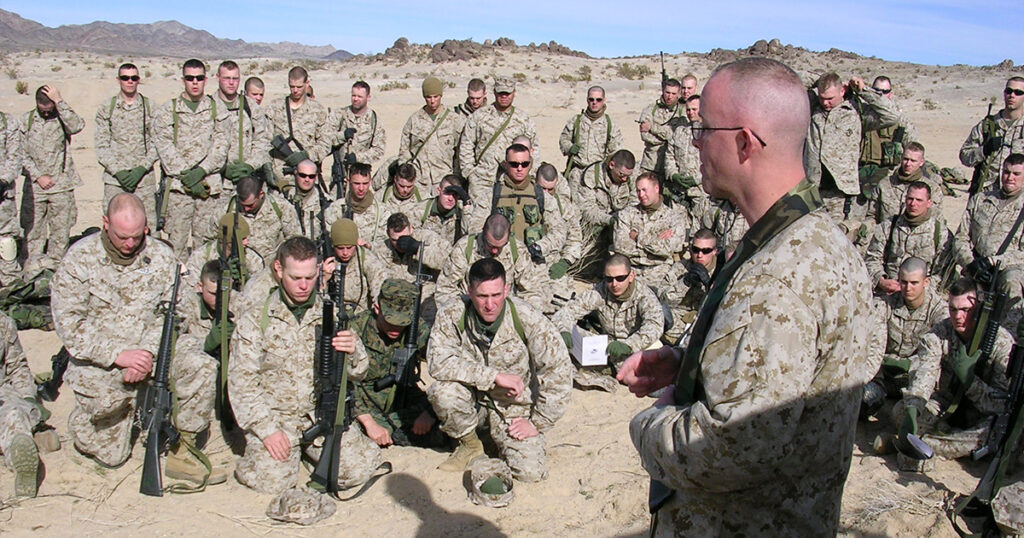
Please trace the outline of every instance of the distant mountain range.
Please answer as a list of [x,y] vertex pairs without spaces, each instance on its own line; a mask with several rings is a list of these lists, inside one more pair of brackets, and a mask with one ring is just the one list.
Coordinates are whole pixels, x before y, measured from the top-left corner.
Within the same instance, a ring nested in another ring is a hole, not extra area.
[[175,21],[160,21],[149,24],[128,24],[97,21],[83,25],[64,25],[52,28],[24,18],[15,13],[0,9],[0,50],[66,49],[108,53],[157,56],[239,58],[251,57],[306,58],[344,60],[352,57],[352,53],[329,46],[312,46],[289,42],[267,43],[218,38],[206,31],[195,29]]

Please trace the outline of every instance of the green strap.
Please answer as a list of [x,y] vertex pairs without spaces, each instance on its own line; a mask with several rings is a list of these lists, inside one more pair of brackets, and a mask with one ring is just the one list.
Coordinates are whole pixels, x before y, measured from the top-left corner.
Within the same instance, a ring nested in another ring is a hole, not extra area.
[[[240,103],[238,110],[238,160],[244,162],[244,114],[246,102],[244,95],[239,95]],[[278,215],[280,218],[280,213]]]
[[446,109],[440,119],[434,124],[433,128],[424,139],[422,144],[420,146],[412,156],[410,162],[416,161],[417,157],[430,139],[438,129],[447,117],[449,113],[450,109]]
[[261,334],[265,333],[266,330],[269,325],[269,304],[274,295],[274,293],[278,288],[278,286],[272,286],[269,291],[262,307],[259,324]]
[[505,120],[494,133],[479,153],[475,155],[476,162],[478,162],[490,147],[507,127],[508,126],[515,111],[515,107],[511,106],[509,110],[508,116]]
[[[506,303],[509,307],[514,329],[524,345],[528,345],[525,335],[525,332],[514,303],[510,299],[506,298]],[[469,309],[469,305],[464,303],[465,307],[462,315],[457,324],[460,333],[465,333]]]

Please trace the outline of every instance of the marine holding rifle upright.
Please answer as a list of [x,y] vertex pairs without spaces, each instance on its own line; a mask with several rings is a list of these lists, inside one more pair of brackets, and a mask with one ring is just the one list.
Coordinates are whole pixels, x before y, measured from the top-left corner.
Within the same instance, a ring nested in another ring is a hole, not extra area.
[[294,168],[303,160],[308,159],[320,165],[330,152],[334,136],[330,127],[329,110],[321,103],[306,96],[309,80],[307,71],[302,66],[294,66],[288,73],[289,95],[282,100],[265,100],[262,106],[272,125],[272,146],[275,140],[286,145],[290,153],[286,155],[279,151],[270,151],[273,158],[273,172],[279,186],[293,183]]
[[[118,467],[126,462],[132,449],[132,429],[138,392],[151,376],[159,343],[163,316],[157,310],[158,303],[169,300],[176,265],[174,253],[165,242],[149,237],[144,205],[134,194],[122,193],[112,199],[102,220],[103,231],[87,236],[70,247],[51,281],[51,303],[56,331],[72,357],[66,373],[66,383],[74,392],[75,402],[67,423],[76,449],[104,467]],[[193,362],[176,357],[171,372],[178,400],[176,422],[183,443],[192,443],[209,422],[209,406],[183,388],[212,386],[217,365],[207,357]],[[179,444],[168,457],[167,474],[173,478],[193,479],[192,473],[174,474],[177,463],[186,468],[192,468],[191,455]]]
[[973,127],[968,137],[961,147],[959,156],[962,165],[976,168],[970,187],[971,195],[983,192],[996,185],[999,178],[1001,164],[1011,153],[1024,153],[1024,77],[1014,76],[1007,80],[1003,91],[1004,107],[993,115],[989,106],[989,114]]

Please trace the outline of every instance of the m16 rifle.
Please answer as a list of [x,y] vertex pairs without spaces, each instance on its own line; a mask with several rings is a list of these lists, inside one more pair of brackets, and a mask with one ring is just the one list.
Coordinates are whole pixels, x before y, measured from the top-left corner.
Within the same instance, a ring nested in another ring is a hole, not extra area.
[[179,433],[170,421],[173,407],[173,396],[169,384],[170,364],[175,336],[175,311],[181,279],[181,267],[178,263],[175,267],[175,277],[170,301],[162,305],[164,317],[160,341],[154,367],[154,378],[153,383],[146,392],[145,404],[140,408],[143,429],[148,432],[144,462],[140,486],[140,493],[151,496],[163,496],[163,483],[160,465],[160,454],[167,446],[177,443],[179,439]]

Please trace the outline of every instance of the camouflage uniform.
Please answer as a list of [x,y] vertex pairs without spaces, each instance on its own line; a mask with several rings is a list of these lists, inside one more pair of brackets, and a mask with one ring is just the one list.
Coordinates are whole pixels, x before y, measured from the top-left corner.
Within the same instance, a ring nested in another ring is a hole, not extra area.
[[[567,165],[564,174],[574,192],[579,182],[579,177],[583,169],[594,163],[603,162],[614,153],[624,147],[621,132],[603,108],[599,117],[593,119],[587,114],[588,108],[571,117],[564,126],[559,139],[559,145],[561,153],[567,156]],[[580,150],[575,154],[570,156],[570,150],[573,145],[578,145]]]
[[[295,485],[300,471],[300,434],[313,424],[314,398],[314,355],[317,345],[315,333],[322,320],[322,304],[318,296],[299,321],[282,299],[281,289],[271,289],[255,307],[244,311],[232,336],[228,381],[229,394],[237,423],[245,431],[246,449],[235,470],[235,476],[243,485],[264,493],[278,493]],[[365,482],[380,462],[379,449],[357,428],[350,428],[342,437],[339,476],[339,487],[349,488]],[[272,459],[262,440],[279,431],[284,432],[292,446],[287,461],[282,462]],[[350,380],[360,380],[366,371],[366,354],[361,343],[356,342],[357,352],[349,355],[347,362]]]
[[432,118],[422,107],[413,113],[405,124],[402,131],[398,156],[400,162],[413,164],[417,170],[417,184],[422,192],[432,193],[440,183],[444,176],[454,173],[454,162],[464,122],[464,118],[443,105]]
[[[75,404],[69,417],[69,428],[78,450],[109,466],[118,466],[128,459],[131,448],[131,436],[137,393],[141,384],[124,384],[122,370],[113,364],[119,353],[131,349],[142,349],[156,356],[159,346],[163,315],[157,309],[159,302],[169,299],[176,265],[173,252],[165,243],[147,236],[144,248],[128,266],[120,266],[111,261],[101,242],[103,231],[84,238],[71,247],[51,281],[51,304],[56,332],[72,356],[65,380],[75,394]],[[177,381],[173,374],[187,373],[194,376],[215,375],[206,363],[187,364],[180,359],[172,362],[172,387]],[[180,403],[199,402],[178,388],[175,395]],[[202,411],[178,407],[178,421],[193,413],[201,415]]]
[[[45,267],[55,264],[59,260],[68,244],[70,228],[77,221],[77,208],[73,190],[83,183],[75,168],[70,149],[70,137],[84,129],[84,120],[63,100],[56,104],[57,117],[46,120],[34,109],[27,113],[21,123],[23,167],[31,181],[22,200],[22,222],[32,223],[26,231],[29,263],[38,263]],[[36,181],[43,175],[50,176],[55,183],[51,188],[43,190]]]
[[902,421],[907,405],[918,408],[918,432],[938,456],[949,459],[967,456],[987,439],[992,416],[1004,410],[1007,404],[999,395],[1010,389],[1006,370],[1014,338],[1004,328],[999,328],[989,363],[974,367],[975,377],[964,392],[959,405],[962,411],[953,415],[964,423],[954,427],[946,422],[947,417],[939,417],[955,401],[961,385],[951,370],[950,358],[966,345],[954,331],[951,321],[947,318],[936,325],[922,337],[912,361],[908,387],[904,391],[904,400],[893,408],[893,420],[898,424]]
[[[561,218],[566,228],[566,238],[557,256],[573,264],[580,260],[583,254],[584,238],[581,211],[571,195],[556,192],[552,195],[560,211]],[[548,261],[558,261],[554,259]]]
[[540,162],[540,147],[535,125],[532,118],[512,105],[503,114],[492,105],[483,107],[468,118],[464,127],[459,147],[459,160],[462,176],[469,180],[469,196],[475,200],[484,200],[491,195],[490,189],[494,172],[505,159],[506,151],[514,139],[520,136],[526,136],[531,140],[533,152],[532,157],[533,162]]
[[922,337],[934,326],[948,317],[947,306],[946,302],[933,287],[928,287],[925,292],[924,302],[918,308],[912,309],[907,305],[903,296],[898,293],[887,295],[882,298],[883,305],[882,310],[887,327],[887,338],[884,353],[901,358],[907,358],[912,356],[918,348]]
[[871,165],[877,168],[890,170],[899,165],[902,157],[902,150],[908,143],[921,140],[916,128],[895,102],[890,100],[895,113],[899,118],[895,125],[872,130],[863,130],[860,146],[860,153],[859,162],[862,170]]
[[651,129],[646,133],[641,133],[641,139],[645,145],[643,156],[640,163],[641,170],[654,172],[664,176],[668,143],[677,128],[689,125],[685,113],[685,103],[678,102],[670,108],[659,98],[655,103],[646,107],[642,112],[639,118],[639,122],[651,122]]
[[[182,275],[182,289],[192,290],[200,279],[202,270],[205,264],[212,260],[219,259],[219,238],[207,242],[193,250],[184,266],[187,272]],[[245,270],[244,278],[247,282],[252,276],[261,271],[272,262],[274,258],[265,258],[252,248],[245,245],[243,256]]]
[[366,108],[363,114],[357,115],[353,112],[350,105],[342,109],[332,121],[332,125],[336,127],[333,144],[337,146],[345,146],[344,131],[349,128],[356,128],[355,133],[347,148],[341,154],[350,153],[354,154],[356,162],[368,164],[375,169],[384,155],[386,143],[386,133],[374,110]]
[[[190,237],[194,248],[216,235],[207,221],[211,215],[219,215],[223,203],[220,197],[225,183],[220,173],[226,162],[231,119],[229,111],[215,105],[212,97],[201,97],[194,112],[184,103],[187,97],[182,95],[161,106],[155,114],[153,130],[157,150],[166,179],[166,219],[163,231],[179,258],[183,260],[187,257],[186,247]],[[181,175],[195,167],[201,167],[207,174],[203,180],[209,188],[209,198],[203,199],[190,195],[180,180]]]
[[707,196],[700,187],[702,180],[699,151],[693,144],[692,132],[688,124],[674,130],[668,142],[665,164],[665,169],[663,181],[676,174],[692,177],[698,185],[687,190],[687,196],[696,200]]
[[[454,246],[438,277],[435,299],[439,310],[449,303],[458,303],[460,296],[468,293],[467,280],[470,266],[480,259],[491,257],[486,251],[485,240],[481,232],[461,238]],[[541,275],[542,267],[532,263],[524,246],[510,235],[509,241],[495,257],[507,270],[506,279],[513,291],[536,306],[544,304],[541,298],[545,285],[545,275]]]
[[[804,164],[807,176],[814,184],[819,185],[829,213],[837,223],[845,223],[849,233],[858,231],[864,210],[860,206],[863,202],[859,199],[853,207],[854,199],[862,194],[858,167],[859,147],[862,129],[874,130],[896,124],[899,118],[890,100],[881,97],[870,91],[862,91],[829,111],[825,111],[816,98],[812,100],[811,121],[804,150]],[[851,208],[844,207],[850,199]],[[857,98],[863,102],[853,103]]]
[[[260,105],[240,94],[233,102],[227,102],[222,99],[220,92],[216,92],[213,97],[217,102],[217,110],[226,110],[229,116],[226,132],[228,145],[226,163],[243,162],[258,170],[265,164],[272,161],[269,155],[272,125]],[[235,185],[229,181],[223,184],[225,195],[233,195]]]
[[[607,334],[611,340],[618,341],[628,346],[634,351],[646,349],[658,341],[664,329],[664,318],[661,306],[653,291],[646,285],[638,281],[634,282],[620,298],[614,297],[602,281],[571,300],[551,318],[552,322],[559,331],[571,332],[572,327],[589,314],[596,314],[597,325],[594,330],[600,334]],[[613,366],[619,367],[626,357],[620,357]],[[613,358],[609,357],[610,364]]]
[[[0,240],[8,238],[16,240],[22,237],[22,230],[18,218],[18,212],[15,199],[15,185],[22,172],[23,158],[21,146],[21,130],[18,118],[0,111],[0,184],[5,185],[4,191],[0,197]],[[0,283],[5,285],[20,277],[21,269],[16,256],[11,260],[0,260]]]
[[370,205],[360,212],[354,209],[350,216],[346,215],[351,204],[347,199],[333,201],[325,212],[325,224],[329,228],[339,219],[347,216],[353,220],[357,225],[361,239],[365,240],[369,244],[374,244],[379,240],[387,238],[386,229],[386,224],[389,214],[385,214],[383,209],[373,192],[369,191],[366,196],[371,198]]
[[[710,320],[704,342],[695,349],[696,373],[704,395],[687,402],[685,369],[677,380],[676,403],[644,410],[631,420],[630,433],[646,471],[675,492],[658,514],[657,536],[774,535],[796,536],[831,535],[838,531],[842,491],[850,463],[862,386],[877,369],[877,361],[867,360],[872,315],[871,286],[859,255],[820,207],[816,194],[806,181],[777,203],[751,229],[732,260],[739,264],[732,278],[718,278],[710,294],[725,294]],[[732,269],[727,265],[719,270],[726,274]],[[801,206],[813,211],[802,215]]]
[[[428,388],[428,398],[441,423],[440,430],[454,438],[462,438],[473,432],[481,422],[481,414],[486,416],[492,438],[518,481],[534,482],[547,478],[545,443],[545,434],[567,410],[572,384],[572,367],[556,329],[542,314],[521,299],[509,298],[506,303],[494,335],[482,330],[471,305],[458,300],[440,311],[431,334],[431,342],[426,354],[429,373],[434,382]],[[504,389],[496,388],[494,380],[498,373],[508,373],[520,376],[524,384],[524,393],[516,400],[509,399]],[[508,435],[507,430],[512,418],[528,418],[540,434],[520,441]],[[518,335],[513,316],[517,316],[524,335]]]
[[928,263],[928,275],[936,274],[936,260],[947,249],[952,247],[952,236],[941,216],[937,217],[933,206],[924,222],[915,225],[908,222],[905,214],[881,222],[875,228],[865,256],[865,261],[873,283],[877,285],[881,278],[894,279],[898,277],[899,266],[909,257],[918,257]]
[[[1001,263],[1004,268],[1024,265],[1024,225],[1019,227],[1010,241],[1006,240],[1024,206],[1024,190],[1018,191],[1014,196],[1008,197],[997,187],[971,197],[961,218],[960,225],[956,233],[956,256],[958,264],[962,266],[969,264],[976,256],[989,257],[995,263]],[[998,254],[999,247],[1007,241],[1007,248],[1002,254]]]
[[141,94],[137,94],[133,102],[128,104],[119,93],[108,102],[102,103],[97,110],[95,119],[96,123],[94,138],[97,158],[103,170],[102,179],[104,187],[103,205],[104,209],[115,195],[125,191],[113,174],[141,166],[149,170],[133,191],[143,201],[148,222],[156,224],[155,195],[157,185],[157,175],[151,171],[158,158],[153,131],[154,113],[157,105]]
[[402,199],[398,198],[394,190],[394,187],[389,185],[383,192],[379,200],[380,209],[385,221],[392,215],[400,212],[404,214],[408,217],[412,230],[418,230],[420,222],[418,217],[423,214],[425,205],[424,198],[420,195],[420,191],[419,187],[415,187],[409,197]]
[[[504,172],[488,194],[489,199],[483,197],[476,205],[477,209],[470,225],[471,229],[481,229],[488,215],[495,213],[503,213],[510,222],[510,236],[515,236],[521,245],[537,244],[546,258],[559,252],[564,244],[567,230],[557,203],[552,195],[547,193],[537,185],[533,177],[529,177],[520,185],[516,185]],[[483,208],[490,209],[485,214]]]
[[[315,242],[319,241],[322,235],[321,212],[321,196],[319,188],[315,186],[309,191],[305,193],[295,188],[287,197],[295,209],[300,227],[301,234]],[[324,199],[324,203],[329,203],[330,199]]]
[[354,315],[369,310],[372,304],[378,296],[382,284],[387,277],[387,272],[378,255],[366,247],[357,246],[357,252],[345,266],[345,275],[344,298],[346,308],[350,315]]
[[[220,356],[213,357],[204,350],[205,342],[213,326],[215,313],[203,302],[201,295],[192,291],[195,287],[185,289],[183,281],[176,313],[181,320],[178,326],[178,335],[174,345],[171,363],[171,377],[174,381],[174,389],[180,409],[176,417],[176,426],[185,431],[196,432],[204,430],[209,426],[216,397]],[[228,310],[233,315],[238,294],[232,293]],[[183,414],[182,409],[188,410]]]
[[[442,214],[443,210],[438,203],[438,198],[434,197],[425,201],[423,206],[421,215],[416,215],[419,230],[435,238],[433,242],[437,243],[441,242],[449,248],[460,238],[466,235],[469,230],[466,210],[461,202],[456,201],[456,205],[446,214]],[[409,215],[411,222],[414,217]]]
[[[973,168],[982,166],[982,173],[979,192],[983,192],[991,186],[998,187],[1003,162],[1012,153],[1024,153],[1024,117],[1011,120],[1003,117],[1002,111],[995,114],[989,115],[973,127],[968,137],[964,142],[959,153],[960,162],[965,166]],[[984,152],[985,141],[998,138],[1001,142],[996,150],[986,156]]]
[[[261,306],[269,293],[279,285],[273,270],[273,260],[268,260],[268,266],[252,275],[246,282],[240,294],[236,294],[238,298],[237,312],[246,312],[254,308]],[[233,310],[234,312],[234,300],[232,300]]]
[[[669,206],[660,201],[656,206],[646,208],[636,205],[625,208],[616,214],[612,246],[612,250],[629,258],[635,271],[648,283],[654,283],[665,277],[673,261],[673,257],[683,251],[687,242],[689,216],[677,207]],[[673,236],[667,239],[661,239],[658,235],[667,230],[672,230]],[[630,231],[637,231],[636,241],[630,238]]]
[[[660,302],[671,313],[673,324],[662,336],[662,340],[666,343],[685,348],[685,343],[680,340],[695,320],[697,312],[707,293],[707,288],[702,284],[694,282],[692,284],[684,278],[697,264],[690,260],[680,260],[672,265],[662,281],[652,283]],[[707,271],[710,277],[714,274],[715,269],[714,265]]]
[[906,195],[910,183],[920,180],[928,184],[931,189],[932,211],[941,214],[943,197],[943,180],[927,173],[922,166],[921,173],[905,177],[901,175],[898,169],[890,176],[880,181],[877,187],[877,199],[873,213],[876,222],[883,222],[903,212]]
[[713,231],[719,239],[718,243],[720,251],[729,251],[736,247],[749,228],[748,224],[743,216],[739,211],[728,199],[716,199],[708,197],[706,201],[706,207],[702,212],[701,227],[707,228]]
[[638,203],[635,186],[635,181],[632,177],[623,183],[615,183],[610,178],[607,166],[603,163],[591,166],[584,170],[581,179],[578,207],[581,211],[585,237],[598,235],[601,230],[612,225],[617,212],[627,207]]
[[[256,251],[265,260],[270,260],[274,258],[281,243],[291,237],[303,235],[294,206],[281,195],[274,191],[265,190],[262,204],[253,216],[239,209],[238,218],[246,221],[250,229],[250,234],[248,240],[248,247]],[[236,209],[236,197],[233,196],[227,204],[211,215],[211,229],[216,230],[216,223],[225,215]]]
[[10,448],[15,437],[19,435],[25,435],[31,437],[33,429],[41,420],[40,406],[25,399],[36,399],[36,388],[18,337],[17,329],[12,319],[0,312],[0,451],[8,468],[15,468]]
[[[310,159],[319,165],[331,152],[335,139],[329,111],[326,107],[317,101],[305,98],[299,107],[290,109],[290,125],[287,107],[291,105],[290,95],[276,102],[264,100],[268,104],[263,110],[271,125],[270,139],[279,135],[287,141],[291,135],[295,140],[289,145],[293,151],[305,151]],[[273,171],[280,185],[295,183],[293,178],[283,174],[284,163],[283,159],[273,158]]]

